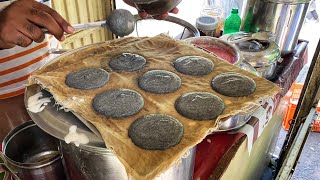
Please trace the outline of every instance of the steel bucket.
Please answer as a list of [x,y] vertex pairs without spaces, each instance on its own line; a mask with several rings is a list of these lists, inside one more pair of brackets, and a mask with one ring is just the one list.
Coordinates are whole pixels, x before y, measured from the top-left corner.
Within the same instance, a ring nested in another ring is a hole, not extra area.
[[[124,180],[133,179],[127,175],[125,168],[119,160],[113,153],[111,150],[104,147],[96,147],[84,145],[80,145],[79,148],[72,144],[67,144],[63,141],[60,141],[61,149],[64,159],[65,168],[67,169],[68,175],[70,180],[103,180],[107,179]],[[182,157],[180,162],[177,163],[159,176],[154,179],[158,180],[191,180],[193,175],[194,162],[195,154],[195,148],[191,148],[186,154],[185,157]]]
[[41,179],[52,180],[62,180],[66,179],[62,163],[62,157],[59,150],[59,141],[55,138],[46,133],[37,126],[32,121],[28,121],[12,130],[5,138],[3,142],[3,156],[5,168],[4,169],[10,170],[13,175],[18,177],[14,178],[16,179],[37,180]]

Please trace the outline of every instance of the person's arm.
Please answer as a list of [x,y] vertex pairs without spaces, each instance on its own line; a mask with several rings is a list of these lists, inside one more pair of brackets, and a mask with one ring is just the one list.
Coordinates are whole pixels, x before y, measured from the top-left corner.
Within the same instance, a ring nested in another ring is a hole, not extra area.
[[64,32],[68,33],[72,33],[74,30],[66,20],[54,10],[47,6],[41,3],[37,2],[33,0],[19,0],[14,2],[0,12],[0,49],[4,49],[11,48],[17,45],[19,46],[26,47],[30,45],[33,41],[38,42],[42,42],[45,37],[41,27],[48,29],[57,39],[62,41],[65,39]]
[[[153,16],[153,18],[158,19],[165,19],[169,14],[167,13],[171,13],[176,14],[180,11],[179,10],[178,8],[175,8],[170,11],[161,15],[155,16]],[[149,15],[146,12],[142,11],[138,11],[139,16],[143,18],[145,18]],[[134,4],[133,4],[131,0],[123,0],[125,3],[131,6],[136,8]]]

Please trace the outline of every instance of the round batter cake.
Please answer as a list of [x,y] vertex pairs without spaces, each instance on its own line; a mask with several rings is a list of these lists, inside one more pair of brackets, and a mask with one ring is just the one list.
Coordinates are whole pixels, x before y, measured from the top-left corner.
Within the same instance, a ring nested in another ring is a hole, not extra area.
[[146,59],[143,57],[137,54],[125,53],[123,53],[119,55],[114,57],[110,60],[109,65],[112,69],[117,70],[124,71],[128,71],[130,72],[138,70],[142,68],[146,63]]
[[98,113],[104,115],[108,117],[117,118],[122,118],[127,117],[133,115],[137,113],[142,109],[144,105],[144,101],[142,96],[137,92],[132,90],[126,89],[109,89],[97,95],[96,96],[93,100],[93,101],[92,105],[94,110]]
[[134,144],[139,147],[143,149],[152,150],[164,150],[176,145],[180,142],[183,135],[184,129],[182,124],[176,119],[170,116],[162,114],[148,114],[150,115],[145,115],[139,118],[132,123],[129,128],[128,134]]
[[229,72],[227,73],[223,73],[217,76],[213,79],[211,84],[213,89],[217,92],[223,95],[233,97],[238,97],[247,96],[251,94],[255,91],[256,87],[256,84],[254,80],[240,73]]
[[87,90],[99,88],[104,86],[109,80],[109,74],[105,70],[98,68],[84,68],[86,69],[81,69],[70,73],[66,76],[65,83],[68,86],[74,88],[83,90]]
[[206,75],[212,72],[212,71],[214,67],[214,63],[210,60],[206,58],[199,56],[184,56],[179,58],[174,62],[174,66],[177,71],[184,74],[198,76]]
[[162,70],[152,70],[147,72],[139,78],[138,82],[140,88],[148,92],[160,94],[170,93],[174,92],[180,88],[181,86],[181,81],[180,77],[173,73],[168,71]]
[[192,92],[184,94],[177,99],[175,103],[175,107],[178,113],[187,118],[195,120],[207,120],[214,119],[222,113],[224,109],[224,104],[223,100],[219,97],[211,93],[205,92]]

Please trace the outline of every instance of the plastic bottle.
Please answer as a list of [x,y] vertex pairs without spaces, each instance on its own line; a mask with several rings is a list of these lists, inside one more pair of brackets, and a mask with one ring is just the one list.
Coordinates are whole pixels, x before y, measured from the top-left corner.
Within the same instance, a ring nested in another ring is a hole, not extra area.
[[224,25],[224,34],[228,34],[232,33],[239,32],[241,24],[241,19],[239,15],[238,14],[238,10],[237,8],[233,8],[231,12],[231,15],[227,18],[226,19]]
[[221,31],[223,27],[224,17],[224,13],[222,3],[223,0],[203,0],[202,8],[200,14],[202,16],[206,16],[213,17],[218,19],[218,24],[216,28],[216,33],[215,33],[218,38],[221,34]]

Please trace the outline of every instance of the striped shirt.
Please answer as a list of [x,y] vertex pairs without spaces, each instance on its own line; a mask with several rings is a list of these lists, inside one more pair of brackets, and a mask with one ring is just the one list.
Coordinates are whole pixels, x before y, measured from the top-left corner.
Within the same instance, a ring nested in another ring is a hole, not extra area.
[[[27,79],[32,72],[42,66],[46,63],[54,56],[49,54],[49,49],[53,49],[61,48],[60,43],[51,35],[46,35],[45,40],[41,43],[36,43],[34,42],[29,46],[25,48],[16,46],[16,47],[10,49],[0,50],[0,99],[3,99],[19,95],[24,93],[25,84],[27,83]],[[0,9],[2,9],[6,6],[10,4],[10,1],[0,1]],[[40,1],[50,6],[51,2],[47,0]]]

